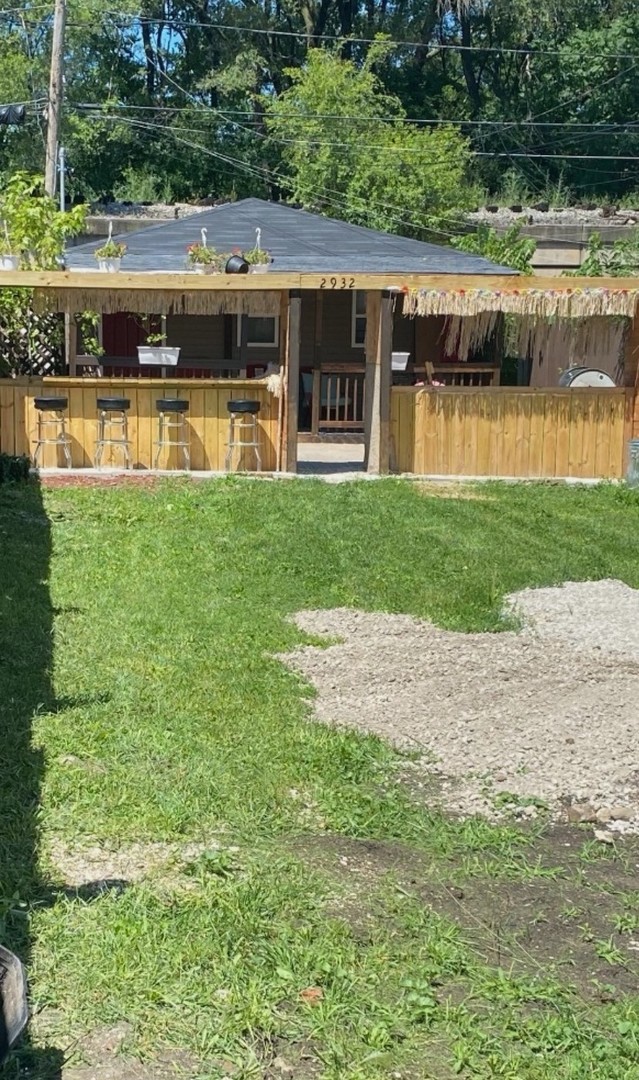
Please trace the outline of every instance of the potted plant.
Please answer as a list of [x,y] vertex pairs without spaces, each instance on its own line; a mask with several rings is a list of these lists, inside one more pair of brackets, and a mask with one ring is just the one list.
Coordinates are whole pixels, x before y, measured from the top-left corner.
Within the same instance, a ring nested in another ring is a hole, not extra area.
[[217,273],[222,271],[226,263],[228,256],[217,252],[214,247],[209,247],[207,243],[207,228],[201,228],[201,242],[188,245],[187,250],[187,264],[195,273],[204,274]]
[[108,237],[104,244],[95,250],[94,255],[98,262],[99,270],[106,272],[116,272],[120,270],[121,261],[127,249],[124,243],[113,240],[112,235],[113,223],[109,221],[109,228]]
[[256,243],[254,247],[242,253],[244,258],[249,264],[249,273],[267,273],[271,259],[270,253],[261,247],[261,228],[256,228]]
[[188,265],[193,272],[201,274],[207,274],[220,272],[222,268],[224,257],[217,253],[215,249],[206,245],[194,243],[188,246],[187,253]]
[[137,347],[139,363],[163,367],[177,366],[181,347],[177,346],[170,347],[166,345],[165,334],[149,332],[150,326],[150,319],[146,317],[145,321],[146,343]]
[[4,223],[4,235],[0,237],[0,270],[9,271],[18,269],[20,264],[20,255],[15,253],[12,245],[8,228],[6,221]]
[[76,324],[78,329],[82,351],[76,357],[76,363],[84,369],[94,368],[101,372],[99,360],[104,356],[105,351],[100,342],[98,334],[99,313],[91,311],[84,311],[76,315]]

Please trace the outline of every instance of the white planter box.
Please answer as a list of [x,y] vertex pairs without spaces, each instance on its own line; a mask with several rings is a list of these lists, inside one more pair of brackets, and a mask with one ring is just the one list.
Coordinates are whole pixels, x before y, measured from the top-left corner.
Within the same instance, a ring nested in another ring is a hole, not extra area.
[[410,352],[392,352],[392,370],[397,371],[406,372],[408,361],[410,356]]
[[261,264],[249,264],[249,273],[256,274],[263,274],[268,272],[269,268],[269,263],[265,263]]
[[4,255],[0,255],[0,270],[9,271],[14,271],[19,269],[20,261],[20,255],[10,255],[6,254]]
[[173,366],[177,365],[180,353],[180,347],[171,347],[159,345],[159,346],[137,346],[139,363],[163,367]]
[[191,267],[192,272],[201,275],[217,274],[222,272],[216,267],[209,264],[192,264]]
[[121,258],[111,258],[109,259],[98,259],[98,266],[100,271],[110,273],[114,273],[120,271],[121,262]]

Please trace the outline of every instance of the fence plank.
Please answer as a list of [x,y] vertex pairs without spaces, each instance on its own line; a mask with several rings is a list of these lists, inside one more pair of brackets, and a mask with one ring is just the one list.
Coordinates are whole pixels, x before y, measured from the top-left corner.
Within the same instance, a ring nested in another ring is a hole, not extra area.
[[[71,438],[72,462],[75,467],[90,467],[94,465],[97,430],[97,396],[126,396],[132,403],[128,415],[133,465],[144,470],[153,466],[158,430],[157,398],[164,396],[188,398],[190,407],[187,417],[191,441],[192,467],[223,471],[228,429],[227,403],[232,397],[258,399],[261,404],[259,423],[263,469],[275,469],[278,419],[278,401],[267,390],[265,385],[253,380],[204,380],[112,379],[49,377],[42,379],[24,378],[0,381],[0,451],[33,454],[37,418],[32,399],[40,393],[55,394],[68,397],[67,429]],[[402,421],[406,434],[402,454],[410,471],[415,447],[413,401],[406,401]],[[64,460],[54,447],[47,447],[42,458],[42,466],[62,465]],[[104,466],[123,464],[121,450],[104,454]],[[181,463],[181,456],[172,450],[170,460],[165,453],[165,465],[172,468]],[[253,459],[246,463],[253,469]]]
[[424,474],[484,476],[618,478],[624,475],[625,443],[634,408],[633,392],[619,389],[589,390],[552,389],[547,391],[498,387],[466,388],[430,390],[393,389],[393,412],[398,439],[398,466],[405,471],[412,457],[404,441],[410,435],[413,440],[412,462],[414,472]]

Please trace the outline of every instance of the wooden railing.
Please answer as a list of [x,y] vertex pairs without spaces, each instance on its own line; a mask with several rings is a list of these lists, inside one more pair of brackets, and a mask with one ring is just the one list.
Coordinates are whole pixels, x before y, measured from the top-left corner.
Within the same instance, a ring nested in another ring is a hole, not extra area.
[[632,434],[634,391],[621,389],[555,389],[543,390],[504,387],[484,388],[446,388],[424,389],[393,387],[391,401],[392,436],[391,465],[395,470],[423,475],[451,475],[542,478],[547,477],[620,478],[624,476],[627,443]]
[[333,431],[349,431],[356,432],[364,430],[364,409],[365,375],[363,370],[347,369],[325,370],[314,370],[312,398],[312,433],[317,435],[320,430]]
[[[128,415],[133,467],[144,469],[152,467],[158,433],[157,399],[163,397],[179,397],[190,401],[186,416],[192,468],[198,470],[223,470],[229,422],[227,402],[235,397],[261,401],[259,421],[263,470],[275,470],[279,403],[262,383],[252,380],[131,379],[50,377],[42,379],[0,380],[0,451],[32,455],[37,421],[33,398],[41,393],[68,397],[67,426],[71,439],[72,463],[74,467],[91,467],[94,463],[98,413],[96,401],[98,396],[123,396],[130,399],[131,405]],[[164,451],[159,463],[161,468],[181,467],[177,453]],[[63,464],[54,447],[46,447],[42,462],[45,467]],[[104,466],[121,464],[122,460],[117,450],[103,459]]]

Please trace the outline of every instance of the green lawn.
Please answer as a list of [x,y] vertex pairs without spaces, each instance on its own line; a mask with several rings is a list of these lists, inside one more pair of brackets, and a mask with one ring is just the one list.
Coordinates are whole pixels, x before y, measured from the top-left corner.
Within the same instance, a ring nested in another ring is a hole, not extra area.
[[[149,489],[0,489],[0,935],[28,959],[36,1011],[30,1038],[6,1069],[6,1077],[54,1077],[63,1052],[82,1062],[82,1035],[127,1020],[132,1024],[122,1053],[151,1063],[178,1047],[196,1077],[402,1078],[505,1077],[515,1080],[631,1080],[639,1076],[639,1006],[626,942],[639,928],[639,908],[633,895],[637,848],[596,849],[574,828],[570,850],[563,833],[449,820],[428,810],[399,778],[402,758],[380,741],[310,723],[311,691],[273,656],[303,640],[286,616],[302,608],[344,606],[412,613],[460,630],[499,630],[501,597],[521,587],[613,575],[639,588],[639,498],[622,488],[482,487],[473,499],[432,497],[401,481],[339,485],[232,480],[207,483],[168,481]],[[121,850],[131,844],[204,842],[206,852],[102,890],[66,888],[51,851]],[[492,917],[506,894],[515,912],[523,896],[534,903],[512,927]],[[533,916],[557,946],[550,957],[529,933]]]

